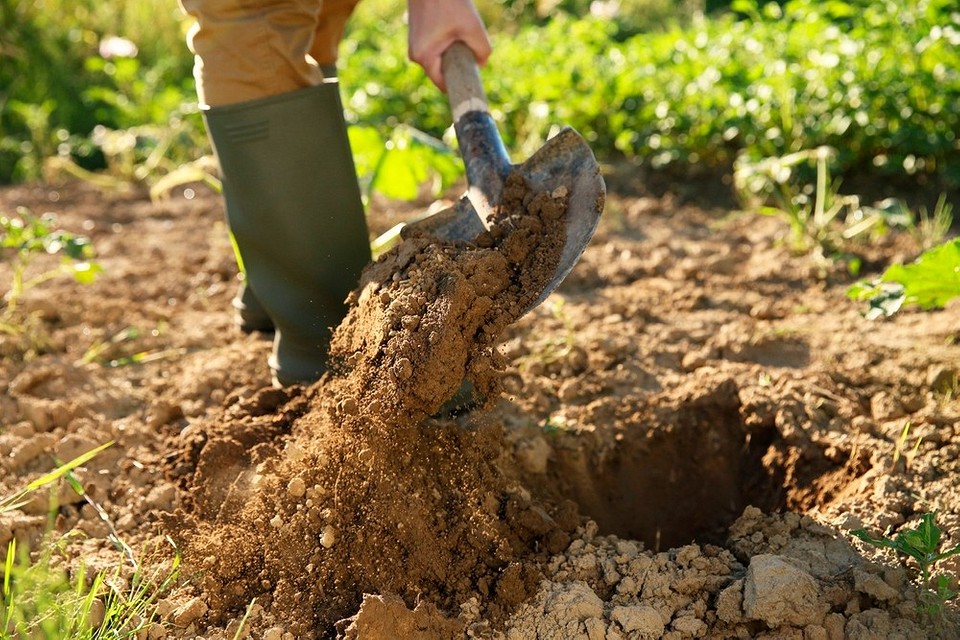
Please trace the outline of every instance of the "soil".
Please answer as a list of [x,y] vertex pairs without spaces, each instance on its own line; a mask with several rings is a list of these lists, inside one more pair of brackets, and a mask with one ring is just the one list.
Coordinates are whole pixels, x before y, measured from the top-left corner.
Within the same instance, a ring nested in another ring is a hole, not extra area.
[[[519,195],[496,231],[477,242],[440,246],[414,235],[367,270],[333,342],[334,367],[313,386],[273,389],[267,364],[271,337],[237,329],[229,303],[239,282],[218,196],[195,186],[156,203],[138,193],[104,194],[81,184],[0,189],[0,211],[55,212],[61,228],[90,236],[104,271],[93,285],[51,279],[24,296],[20,335],[0,334],[0,495],[10,494],[55,465],[107,441],[114,444],[76,472],[90,502],[63,485],[56,492],[54,534],[66,534],[61,562],[71,572],[121,565],[120,586],[134,578],[130,552],[151,575],[167,575],[175,552],[183,558],[175,586],[160,595],[158,615],[139,635],[144,638],[616,638],[960,638],[960,612],[954,602],[932,615],[912,562],[865,545],[849,534],[855,528],[894,535],[936,511],[944,550],[960,544],[960,383],[960,306],[929,312],[906,310],[885,321],[868,322],[844,292],[852,279],[841,266],[790,253],[783,221],[738,213],[710,183],[651,192],[630,179],[614,185],[597,235],[563,285],[541,305],[522,315],[542,273],[550,273],[561,233],[551,227],[565,203],[550,194]],[[0,514],[0,545],[13,537],[37,549],[47,529],[51,495],[40,491],[20,509]],[[918,254],[909,234],[892,234],[856,248],[868,273]],[[426,207],[374,200],[368,207],[371,231],[378,234]],[[444,411],[465,377],[484,401]],[[957,556],[937,563],[935,573],[960,575]],[[57,263],[45,255],[30,266],[37,274]],[[3,263],[0,283],[10,282],[10,264]]]

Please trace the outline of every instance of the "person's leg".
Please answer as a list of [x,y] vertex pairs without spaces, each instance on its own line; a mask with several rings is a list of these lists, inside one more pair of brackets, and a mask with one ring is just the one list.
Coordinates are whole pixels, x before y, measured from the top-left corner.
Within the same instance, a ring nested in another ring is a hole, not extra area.
[[277,383],[313,382],[323,373],[331,327],[337,326],[345,312],[344,301],[370,258],[368,234],[336,81],[325,81],[317,63],[308,54],[320,15],[316,2],[268,3],[245,0],[184,0],[184,7],[199,20],[190,40],[197,59],[196,76],[205,122],[222,169],[228,222],[247,276],[247,299],[258,302],[277,330],[271,364]]
[[199,100],[202,107],[217,107],[254,100],[320,84],[324,78],[317,64],[307,57],[313,42],[321,10],[321,0],[181,0],[182,8],[196,20],[188,36],[188,43],[195,56],[194,72]]
[[333,68],[335,73],[335,67],[338,57],[338,47],[345,31],[346,24],[360,0],[324,0],[310,52],[311,57],[324,69]]

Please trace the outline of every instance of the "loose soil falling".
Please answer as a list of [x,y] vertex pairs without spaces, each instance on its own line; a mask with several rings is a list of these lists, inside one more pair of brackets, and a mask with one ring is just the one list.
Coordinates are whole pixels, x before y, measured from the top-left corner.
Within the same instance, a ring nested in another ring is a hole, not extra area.
[[474,594],[491,597],[484,613],[497,617],[532,594],[536,579],[536,548],[555,554],[565,548],[577,523],[573,513],[557,514],[565,528],[541,506],[512,490],[489,460],[496,457],[497,440],[453,424],[422,424],[448,401],[467,377],[484,396],[497,392],[491,346],[538,296],[555,270],[564,241],[565,198],[544,193],[527,193],[521,177],[507,181],[502,207],[489,230],[473,243],[439,244],[426,237],[407,238],[364,272],[346,319],[334,333],[330,359],[337,364],[306,395],[287,402],[279,413],[297,417],[283,426],[290,432],[281,449],[276,442],[277,428],[236,429],[215,425],[200,444],[195,474],[186,489],[199,500],[188,513],[185,559],[207,571],[202,584],[215,611],[233,612],[255,598],[282,614],[295,637],[313,637],[353,614],[363,593],[382,593],[431,602],[449,611]]
[[[111,439],[115,444],[76,474],[110,518],[109,524],[65,486],[60,492],[56,532],[71,532],[64,567],[123,565],[109,538],[111,527],[150,565],[164,566],[172,553],[164,537],[176,539],[185,560],[177,587],[162,596],[158,618],[142,637],[155,638],[415,638],[954,638],[960,636],[955,603],[933,618],[920,612],[921,594],[909,564],[856,543],[848,532],[863,525],[876,535],[915,525],[920,513],[937,511],[946,549],[960,543],[957,461],[960,450],[960,309],[903,313],[887,322],[867,323],[843,293],[850,280],[839,268],[822,269],[784,249],[780,222],[705,209],[696,196],[614,194],[596,237],[564,285],[541,306],[516,319],[556,259],[563,194],[517,194],[490,235],[470,244],[439,246],[413,236],[366,272],[334,340],[335,367],[311,388],[271,389],[266,364],[270,338],[236,330],[228,308],[237,280],[218,197],[201,191],[153,204],[136,194],[107,196],[80,185],[8,188],[0,191],[0,210],[54,211],[64,229],[90,235],[106,271],[91,287],[56,279],[28,293],[24,335],[1,335],[0,496],[23,486],[53,465]],[[13,537],[35,546],[44,532],[48,497],[40,494],[28,506],[0,516],[0,545]],[[875,268],[917,255],[910,237],[891,235],[857,251]],[[437,412],[467,377],[489,400],[452,415]],[[378,233],[422,208],[374,201],[370,226]],[[952,558],[936,569],[956,576],[960,563]],[[9,265],[0,264],[0,282],[9,282]],[[897,445],[908,422],[909,446]]]

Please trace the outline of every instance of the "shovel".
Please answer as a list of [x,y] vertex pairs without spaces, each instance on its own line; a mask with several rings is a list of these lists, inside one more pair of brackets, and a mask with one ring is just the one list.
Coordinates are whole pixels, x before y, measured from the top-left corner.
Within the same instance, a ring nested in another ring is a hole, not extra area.
[[475,58],[471,50],[462,42],[456,42],[445,51],[442,58],[442,67],[461,155],[465,164],[468,187],[467,193],[455,205],[407,226],[445,241],[472,241],[489,226],[488,220],[499,204],[507,176],[518,170],[532,191],[552,193],[562,187],[569,197],[565,218],[565,242],[555,273],[526,311],[533,309],[555,290],[576,264],[595,231],[605,202],[605,186],[595,157],[583,138],[573,128],[565,127],[522,164],[512,164],[489,110]]

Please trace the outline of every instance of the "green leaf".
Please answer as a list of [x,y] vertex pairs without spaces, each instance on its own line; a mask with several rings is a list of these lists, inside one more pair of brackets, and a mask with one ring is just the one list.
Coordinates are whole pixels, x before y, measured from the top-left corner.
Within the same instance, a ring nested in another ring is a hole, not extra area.
[[874,546],[890,548],[899,551],[898,546],[892,541],[886,538],[875,538],[869,535],[866,530],[861,528],[861,529],[852,530],[850,533],[854,536],[863,541]]
[[71,270],[75,281],[81,284],[89,284],[93,283],[99,273],[103,271],[102,267],[97,262],[79,262],[72,265]]
[[869,321],[884,317],[889,317],[896,313],[903,305],[905,298],[904,289],[902,285],[894,283],[890,283],[859,281],[846,290],[849,298],[859,301],[867,301],[869,306],[865,316]]
[[373,189],[389,198],[404,200],[414,200],[418,194],[418,188],[427,177],[425,169],[414,162],[411,162],[411,154],[407,153],[402,149],[388,148],[375,176],[372,183]]
[[50,472],[36,479],[27,485],[26,490],[33,491],[53,482],[74,469],[84,464],[92,459],[105,449],[113,445],[113,441],[110,441],[87,452],[62,465]]
[[905,303],[918,305],[923,309],[943,308],[949,300],[960,297],[960,237],[923,253],[914,263],[907,265],[894,265],[887,269],[881,278],[883,282],[899,284],[903,286]]

